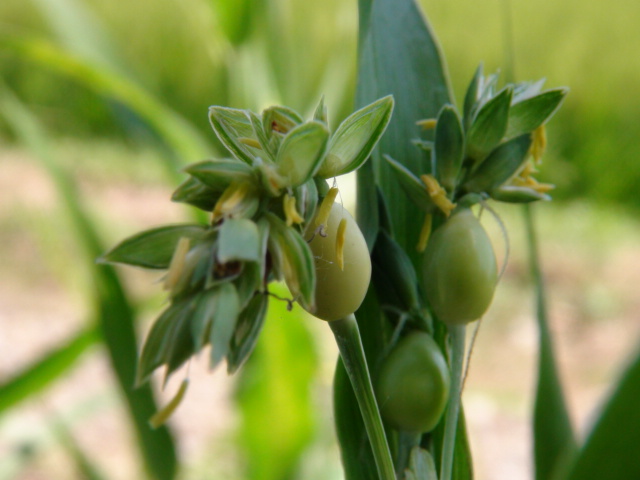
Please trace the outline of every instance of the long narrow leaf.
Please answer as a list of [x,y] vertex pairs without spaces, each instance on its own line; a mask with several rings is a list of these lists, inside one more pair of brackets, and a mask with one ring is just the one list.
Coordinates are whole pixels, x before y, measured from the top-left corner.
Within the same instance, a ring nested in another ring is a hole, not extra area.
[[529,205],[524,205],[523,209],[527,231],[530,267],[536,292],[536,308],[539,336],[538,375],[533,418],[535,480],[550,480],[555,468],[576,450],[576,444],[555,362],[551,333],[549,329],[544,287],[540,266],[537,243],[531,209]]
[[[420,136],[420,130],[416,123],[420,119],[435,118],[443,105],[452,102],[446,70],[440,49],[422,13],[413,0],[360,0],[359,69],[356,103],[361,107],[386,95],[393,95],[395,102],[394,114],[377,149],[400,162],[414,174],[425,173],[423,153],[410,142]],[[409,205],[396,178],[391,172],[391,166],[374,153],[376,180],[389,204],[389,208],[395,231],[395,238],[407,252],[412,252],[412,259],[416,262],[417,255],[414,247],[419,235],[420,223],[415,217],[415,209]],[[370,212],[376,208],[375,202],[368,205]]]
[[175,449],[172,438],[166,427],[152,431],[146,422],[157,409],[150,386],[134,389],[137,344],[134,327],[135,315],[116,272],[111,266],[96,266],[95,259],[105,251],[94,227],[82,207],[73,180],[55,161],[47,136],[37,121],[23,105],[9,91],[2,89],[0,93],[0,104],[6,120],[25,144],[43,164],[50,175],[75,226],[78,240],[83,248],[85,262],[92,267],[94,280],[96,312],[99,328],[106,346],[120,387],[125,398],[146,467],[152,476],[160,480],[170,480],[174,478],[177,466]]
[[[177,156],[188,162],[199,160],[206,156],[210,149],[209,145],[190,123],[156,99],[149,92],[120,74],[102,65],[70,53],[50,42],[32,37],[0,35],[0,46],[24,58],[51,69],[56,72],[69,77],[97,93],[117,100],[135,112],[155,130],[174,151]],[[169,165],[170,173],[174,175],[177,170],[177,165]]]
[[48,352],[29,366],[0,385],[0,415],[21,401],[39,393],[73,367],[90,346],[94,345],[100,338],[96,328],[83,329],[63,345]]
[[568,476],[563,478],[570,480],[623,480],[640,478],[640,458],[638,454],[638,447],[640,443],[640,411],[638,407],[638,400],[640,396],[640,349],[638,349],[635,357],[622,376],[590,433]]

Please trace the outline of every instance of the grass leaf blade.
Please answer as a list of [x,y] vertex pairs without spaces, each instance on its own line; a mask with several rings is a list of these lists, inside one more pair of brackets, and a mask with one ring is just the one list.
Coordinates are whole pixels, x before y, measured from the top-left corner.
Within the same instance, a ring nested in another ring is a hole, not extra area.
[[90,328],[81,331],[63,345],[47,353],[22,371],[0,385],[0,415],[21,401],[42,391],[50,384],[67,372],[73,367],[87,349],[96,343],[100,338],[96,328]]
[[536,390],[533,419],[535,480],[551,480],[554,471],[576,448],[576,443],[556,366],[550,329],[549,329],[544,287],[538,255],[537,239],[530,205],[525,205],[523,209],[527,233],[530,267],[536,293],[536,312],[539,334],[538,379]]
[[640,462],[637,451],[640,440],[640,415],[638,407],[638,398],[640,398],[640,348],[635,357],[626,370],[617,384],[615,390],[608,400],[575,461],[569,475],[563,478],[570,480],[595,480],[599,479],[616,480],[623,480],[635,478],[640,478]]

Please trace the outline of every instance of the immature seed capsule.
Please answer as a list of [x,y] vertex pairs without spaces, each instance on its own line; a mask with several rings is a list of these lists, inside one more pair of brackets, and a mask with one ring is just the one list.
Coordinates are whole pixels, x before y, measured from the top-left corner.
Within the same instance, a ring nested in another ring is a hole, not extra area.
[[431,336],[423,332],[414,332],[401,339],[382,363],[376,383],[376,395],[382,416],[386,423],[399,430],[411,432],[427,432],[433,430],[438,423],[447,404],[450,387],[450,376],[447,363],[440,349]]
[[315,220],[310,222],[304,236],[308,241],[314,257],[316,274],[315,305],[316,309],[310,313],[321,319],[329,321],[340,319],[354,312],[361,304],[367,291],[371,275],[371,263],[367,246],[363,236],[354,219],[342,205],[333,202],[327,219],[319,225]]
[[463,209],[453,215],[432,234],[425,252],[423,268],[423,280],[427,298],[438,319],[448,324],[465,324],[478,319],[486,312],[492,300],[497,282],[497,264],[495,254],[488,236],[478,220],[469,209]]

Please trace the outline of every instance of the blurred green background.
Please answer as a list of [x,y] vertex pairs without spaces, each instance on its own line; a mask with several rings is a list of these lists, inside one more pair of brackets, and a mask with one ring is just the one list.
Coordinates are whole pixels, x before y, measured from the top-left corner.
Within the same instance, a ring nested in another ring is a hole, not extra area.
[[[207,120],[207,106],[215,104],[258,110],[278,102],[309,115],[323,94],[334,126],[351,111],[356,69],[357,2],[289,0],[141,0],[126,3],[103,0],[3,0],[0,4],[0,245],[0,428],[0,479],[143,478],[144,464],[153,471],[154,452],[177,452],[180,479],[341,479],[332,424],[330,389],[336,351],[324,324],[273,308],[257,351],[238,379],[229,379],[221,369],[209,375],[203,361],[190,364],[191,385],[185,401],[170,423],[172,441],[145,454],[143,427],[126,383],[127,365],[114,370],[108,358],[125,358],[132,338],[114,339],[103,330],[108,316],[102,308],[122,283],[128,295],[118,301],[132,309],[131,323],[141,338],[164,303],[154,274],[122,269],[111,279],[93,265],[90,252],[149,226],[192,219],[192,212],[168,200],[180,178],[179,166],[221,153]],[[480,60],[488,73],[499,69],[519,80],[546,78],[548,87],[569,86],[572,92],[548,128],[550,147],[538,178],[557,185],[553,202],[537,208],[556,344],[574,418],[581,431],[640,333],[636,287],[640,281],[640,197],[635,193],[640,177],[640,58],[634,50],[640,39],[640,3],[628,0],[606,2],[427,0],[421,1],[441,42],[458,100]],[[531,406],[535,334],[518,209],[503,209],[512,240],[510,264],[477,343],[465,397],[479,479],[530,479],[528,416]],[[182,378],[175,378],[157,398],[166,403]]]

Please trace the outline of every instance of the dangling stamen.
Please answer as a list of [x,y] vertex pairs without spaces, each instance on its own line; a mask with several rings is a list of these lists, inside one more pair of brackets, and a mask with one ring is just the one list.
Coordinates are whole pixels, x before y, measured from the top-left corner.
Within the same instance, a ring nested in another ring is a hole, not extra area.
[[246,137],[242,137],[238,138],[238,141],[243,144],[254,148],[262,150],[262,147],[258,140],[252,138]]
[[421,127],[425,130],[430,130],[435,128],[437,123],[437,119],[424,119],[416,122],[416,126],[417,125]]
[[448,217],[456,205],[447,198],[445,189],[441,187],[439,183],[433,175],[428,175],[424,174],[419,176],[427,188],[427,191],[432,200],[439,209]]
[[541,159],[546,149],[547,144],[546,129],[544,125],[540,125],[539,127],[535,129],[532,133],[532,142],[529,150],[535,161],[538,165],[541,161]]
[[163,288],[166,290],[172,290],[180,279],[184,268],[185,259],[190,247],[190,239],[187,237],[181,237],[178,242],[174,251],[164,282]]
[[346,218],[342,218],[340,222],[337,230],[336,239],[336,259],[340,270],[344,270],[344,248],[346,233],[347,222]]
[[318,210],[314,223],[314,232],[318,231],[321,236],[326,236],[326,233],[324,229],[326,225],[334,202],[338,194],[338,187],[332,187],[328,192],[321,204]]
[[285,214],[287,227],[294,224],[298,224],[303,223],[304,219],[298,212],[296,208],[296,198],[286,193],[283,198],[283,209]]
[[420,233],[419,240],[416,248],[418,252],[423,252],[426,248],[430,236],[432,224],[432,214],[426,214]]
[[178,391],[175,396],[171,399],[169,403],[153,415],[149,420],[150,426],[155,429],[164,424],[169,417],[170,417],[180,404],[183,399],[187,389],[189,381],[186,377],[182,382]]
[[246,183],[232,183],[224,192],[215,204],[213,211],[213,217],[214,221],[227,215],[233,212],[244,199],[246,196],[250,186]]

